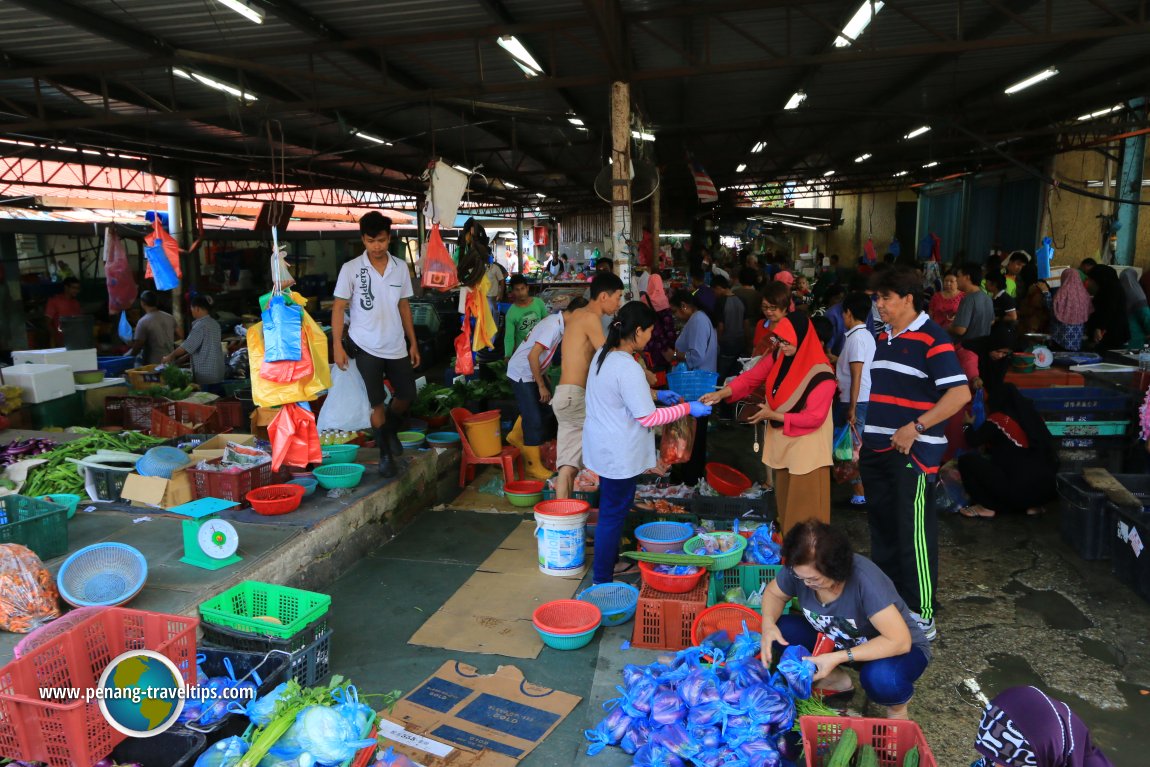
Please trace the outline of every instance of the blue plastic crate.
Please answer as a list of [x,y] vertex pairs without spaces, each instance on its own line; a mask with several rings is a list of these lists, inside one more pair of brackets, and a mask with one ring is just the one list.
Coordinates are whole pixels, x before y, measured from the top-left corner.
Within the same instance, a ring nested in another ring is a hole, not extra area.
[[[1062,415],[1076,417],[1081,414],[1117,411],[1125,411],[1130,405],[1129,394],[1104,387],[1054,387],[1045,389],[1037,388],[1021,389],[1022,394],[1031,400],[1039,412],[1049,420],[1063,420]],[[1100,418],[1093,420],[1108,420]]]
[[119,377],[127,370],[135,366],[135,356],[106,356],[97,358],[97,368],[104,371],[107,377]]

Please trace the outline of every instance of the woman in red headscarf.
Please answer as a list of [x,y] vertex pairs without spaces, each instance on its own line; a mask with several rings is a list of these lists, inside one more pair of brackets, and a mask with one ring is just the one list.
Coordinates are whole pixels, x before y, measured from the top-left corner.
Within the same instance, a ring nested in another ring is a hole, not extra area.
[[651,338],[646,347],[645,357],[652,369],[660,371],[670,368],[664,357],[664,351],[674,348],[678,336],[674,317],[661,275],[655,272],[650,275],[645,292],[641,293],[641,299],[656,312],[656,321]]
[[718,391],[704,395],[699,401],[713,405],[724,399],[740,400],[765,386],[765,403],[749,421],[763,424],[762,459],[766,465],[775,469],[775,483],[780,528],[784,535],[795,524],[809,518],[830,523],[830,467],[832,463],[833,430],[830,411],[836,388],[835,375],[806,314],[797,313],[780,320],[775,329],[777,344],[774,352],[764,355],[759,363]]

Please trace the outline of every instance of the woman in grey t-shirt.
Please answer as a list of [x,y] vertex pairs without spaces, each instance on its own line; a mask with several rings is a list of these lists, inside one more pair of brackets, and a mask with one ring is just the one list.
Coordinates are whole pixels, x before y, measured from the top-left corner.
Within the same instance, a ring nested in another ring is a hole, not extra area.
[[[854,691],[850,678],[840,666],[845,664],[858,670],[861,684],[870,701],[888,708],[888,718],[908,719],[908,704],[914,692],[914,684],[931,660],[930,644],[891,581],[872,561],[853,552],[845,533],[825,523],[810,519],[793,526],[783,542],[782,557],[788,564],[766,588],[763,598],[763,663],[769,664],[773,643],[799,645],[813,651],[821,633],[834,643],[834,650],[809,658],[818,667],[814,677],[826,696],[845,695]],[[804,615],[781,615],[790,598],[796,597]]]

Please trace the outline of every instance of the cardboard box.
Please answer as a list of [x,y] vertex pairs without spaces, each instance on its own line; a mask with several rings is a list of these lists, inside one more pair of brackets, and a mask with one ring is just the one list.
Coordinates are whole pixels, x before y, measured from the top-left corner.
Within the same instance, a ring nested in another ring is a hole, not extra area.
[[19,386],[23,391],[22,401],[26,403],[42,403],[68,396],[76,392],[72,369],[66,365],[25,363],[11,366],[0,370],[5,385]]
[[170,480],[159,477],[147,477],[134,473],[128,475],[121,493],[121,498],[131,502],[135,506],[169,509],[189,502],[193,500],[190,478],[184,470],[176,471]]
[[204,460],[213,460],[223,457],[227,443],[234,442],[243,445],[253,445],[256,439],[254,435],[248,434],[222,434],[202,443],[192,450],[190,456],[193,463],[197,463]]
[[378,722],[378,732],[399,752],[424,767],[513,767],[547,737],[581,700],[579,696],[538,686],[526,681],[516,666],[500,666],[494,674],[481,676],[476,669],[456,661],[447,661],[430,677],[396,703]]
[[268,440],[269,437],[267,428],[278,413],[280,409],[276,408],[257,407],[252,413],[250,417],[251,432],[257,439]]
[[73,371],[89,371],[98,369],[98,357],[96,348],[81,350],[68,350],[63,347],[50,349],[13,351],[12,356],[14,364],[44,364],[65,365]]

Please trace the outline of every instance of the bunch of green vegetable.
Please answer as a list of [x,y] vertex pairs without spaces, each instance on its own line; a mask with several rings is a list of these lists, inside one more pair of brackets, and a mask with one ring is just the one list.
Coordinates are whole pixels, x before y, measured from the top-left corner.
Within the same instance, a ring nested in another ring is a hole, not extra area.
[[454,388],[429,383],[420,390],[412,404],[410,411],[412,415],[420,418],[433,417],[440,417],[448,415],[453,408],[463,405],[463,399]]
[[75,429],[85,436],[62,444],[52,450],[37,457],[47,461],[30,470],[21,494],[28,496],[35,496],[60,493],[84,494],[84,481],[68,458],[83,459],[101,450],[111,450],[125,452],[141,452],[164,441],[138,432],[130,431],[110,433],[95,429]]

